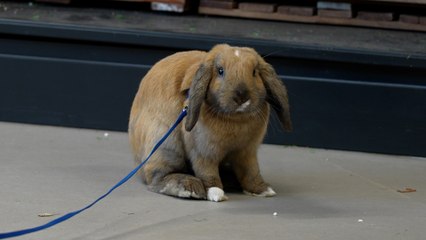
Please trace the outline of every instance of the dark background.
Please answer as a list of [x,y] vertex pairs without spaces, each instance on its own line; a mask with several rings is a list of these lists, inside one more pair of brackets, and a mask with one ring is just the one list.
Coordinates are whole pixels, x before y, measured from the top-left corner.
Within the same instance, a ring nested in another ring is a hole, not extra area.
[[0,14],[0,120],[17,122],[122,131],[126,131],[130,106],[142,77],[156,61],[175,52],[193,49],[209,50],[215,44],[225,42],[234,45],[253,47],[273,65],[288,88],[294,131],[290,133],[282,132],[274,115],[265,141],[267,143],[419,156],[426,156],[426,35],[422,33],[371,29],[311,25],[186,15],[156,14],[125,9],[67,7],[38,5],[34,7],[12,3],[8,9],[21,9],[19,13],[14,15],[9,11]]

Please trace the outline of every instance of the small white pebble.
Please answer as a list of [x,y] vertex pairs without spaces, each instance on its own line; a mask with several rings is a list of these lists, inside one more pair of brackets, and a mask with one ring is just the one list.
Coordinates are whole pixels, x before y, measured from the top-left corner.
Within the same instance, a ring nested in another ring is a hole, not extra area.
[[273,216],[277,216],[278,214],[279,213],[275,212],[274,211]]
[[109,135],[109,133],[104,133],[104,137],[107,138]]
[[363,223],[365,221],[362,219],[358,219],[358,223]]

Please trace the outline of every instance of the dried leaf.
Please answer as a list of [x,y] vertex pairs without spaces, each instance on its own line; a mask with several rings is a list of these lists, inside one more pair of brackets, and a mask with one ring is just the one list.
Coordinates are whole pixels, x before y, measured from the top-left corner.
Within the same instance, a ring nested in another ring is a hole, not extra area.
[[37,215],[39,216],[37,217],[52,217],[60,214],[50,213],[42,213]]
[[410,193],[418,191],[417,190],[413,188],[407,188],[409,187],[406,188],[401,190],[401,189],[396,190],[400,193]]

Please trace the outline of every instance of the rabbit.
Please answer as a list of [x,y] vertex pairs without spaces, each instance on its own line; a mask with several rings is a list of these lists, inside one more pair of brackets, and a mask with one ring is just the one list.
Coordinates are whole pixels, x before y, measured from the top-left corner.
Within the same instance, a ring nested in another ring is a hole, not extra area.
[[260,173],[257,157],[257,151],[265,136],[271,107],[275,110],[285,131],[290,131],[292,127],[288,97],[286,88],[271,65],[266,62],[254,49],[245,47],[234,47],[220,43],[207,52],[201,51],[189,51],[176,53],[157,62],[148,72],[142,80],[132,105],[129,122],[129,135],[131,147],[137,164],[147,156],[155,144],[174,122],[184,106],[188,106],[187,116],[140,171],[142,179],[151,191],[182,198],[205,199],[216,202],[227,200],[219,174],[219,167],[226,162],[231,167],[244,193],[256,196],[269,197],[277,194],[263,179]]

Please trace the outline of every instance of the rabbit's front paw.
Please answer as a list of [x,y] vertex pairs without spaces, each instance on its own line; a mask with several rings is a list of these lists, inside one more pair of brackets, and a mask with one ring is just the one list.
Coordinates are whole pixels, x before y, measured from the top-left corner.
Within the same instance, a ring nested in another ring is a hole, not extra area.
[[178,197],[183,198],[206,199],[206,194],[204,186],[200,179],[195,177],[184,174],[171,174],[167,176],[163,180],[160,185],[155,186],[151,186],[151,190],[164,194]]
[[207,195],[207,199],[210,201],[219,202],[227,200],[228,198],[225,194],[223,190],[217,187],[210,187],[212,188],[208,188]]

